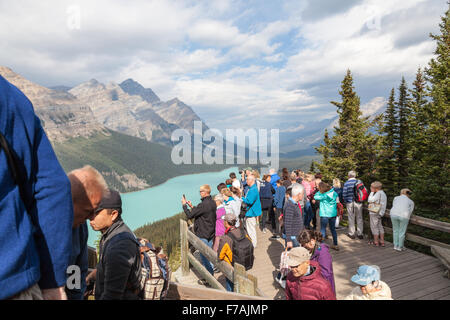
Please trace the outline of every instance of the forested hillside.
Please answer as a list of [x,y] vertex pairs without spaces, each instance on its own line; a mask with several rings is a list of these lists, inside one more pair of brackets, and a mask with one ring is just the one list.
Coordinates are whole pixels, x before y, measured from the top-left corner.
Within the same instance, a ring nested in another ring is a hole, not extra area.
[[180,263],[180,219],[186,220],[186,216],[183,212],[174,216],[149,224],[142,226],[134,231],[136,236],[148,239],[155,246],[161,246],[169,257],[169,264],[174,272],[179,267]]
[[70,171],[88,164],[94,167],[103,174],[109,186],[123,192],[129,192],[160,184],[173,177],[186,174],[224,170],[227,166],[221,165],[175,165],[171,160],[171,148],[154,143],[148,141],[109,130],[109,136],[99,133],[87,138],[83,137],[73,138],[62,143],[54,143],[54,148],[57,156],[65,171]]

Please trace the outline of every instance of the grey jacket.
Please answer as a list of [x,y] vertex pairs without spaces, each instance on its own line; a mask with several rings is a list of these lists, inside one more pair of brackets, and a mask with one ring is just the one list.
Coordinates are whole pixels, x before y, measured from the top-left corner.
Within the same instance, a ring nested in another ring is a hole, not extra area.
[[139,245],[133,233],[123,221],[119,219],[103,234],[100,241],[99,258],[97,269],[95,295],[95,300],[135,300],[140,299],[139,294],[139,285],[141,278],[141,263]]

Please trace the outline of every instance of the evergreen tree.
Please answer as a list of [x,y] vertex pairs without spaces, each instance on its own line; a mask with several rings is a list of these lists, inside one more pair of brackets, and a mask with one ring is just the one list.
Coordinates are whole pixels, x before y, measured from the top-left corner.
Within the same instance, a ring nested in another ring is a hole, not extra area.
[[325,173],[331,178],[337,177],[342,180],[346,178],[349,170],[356,170],[360,178],[366,182],[373,176],[375,157],[375,148],[376,138],[367,131],[372,126],[367,117],[363,117],[360,108],[360,99],[354,90],[352,73],[348,70],[346,75],[341,84],[341,89],[339,92],[343,101],[339,102],[331,101],[337,108],[337,112],[339,116],[338,125],[334,127],[334,134],[332,138],[328,140],[328,131],[326,134],[325,144],[316,148],[317,152],[325,157],[319,167],[320,171]]
[[406,187],[408,179],[408,170],[410,162],[410,154],[411,148],[409,144],[410,140],[410,126],[408,122],[411,116],[411,101],[405,79],[403,76],[399,89],[399,97],[398,102],[395,103],[397,110],[398,123],[397,143],[394,153],[397,162],[398,174],[398,182],[400,188]]
[[378,132],[381,134],[379,152],[379,160],[377,164],[377,179],[383,183],[383,188],[389,197],[392,197],[397,191],[397,180],[398,174],[394,154],[397,142],[397,125],[395,101],[395,89],[392,87],[386,110],[383,115],[378,128]]
[[426,79],[429,85],[427,89],[427,93],[431,101],[426,105],[422,111],[423,120],[424,125],[422,129],[423,146],[425,150],[420,154],[420,158],[416,160],[415,168],[417,168],[412,183],[412,188],[414,192],[413,198],[419,206],[427,207],[435,213],[448,217],[450,204],[449,164],[448,162],[450,145],[449,140],[449,131],[450,121],[449,117],[450,105],[450,10],[448,9],[439,25],[441,33],[437,35],[430,35],[436,42],[435,58],[430,61],[429,66],[425,70]]

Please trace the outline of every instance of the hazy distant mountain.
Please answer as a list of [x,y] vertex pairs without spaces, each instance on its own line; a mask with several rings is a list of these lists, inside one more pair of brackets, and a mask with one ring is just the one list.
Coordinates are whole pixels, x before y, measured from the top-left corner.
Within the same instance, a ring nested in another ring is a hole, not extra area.
[[[338,125],[338,116],[334,117],[334,118],[304,123],[300,122],[290,123],[284,123],[280,124],[280,157],[293,158],[297,157],[314,155],[315,151],[314,147],[318,146],[323,143],[323,140],[325,129],[327,129],[331,137],[334,131],[334,127]],[[377,115],[385,111],[386,101],[383,97],[376,97],[369,102],[361,106],[361,109],[363,116],[368,116],[372,119]]]
[[61,85],[57,86],[53,86],[48,88],[56,91],[58,91],[67,92],[72,88],[67,86]]

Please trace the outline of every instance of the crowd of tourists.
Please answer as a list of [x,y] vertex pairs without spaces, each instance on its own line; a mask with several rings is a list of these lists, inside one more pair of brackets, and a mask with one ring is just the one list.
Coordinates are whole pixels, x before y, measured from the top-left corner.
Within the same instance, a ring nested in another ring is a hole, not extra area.
[[[144,263],[149,256],[156,260],[162,273],[167,276],[167,257],[145,239],[138,239],[122,220],[122,203],[120,194],[107,186],[104,177],[93,167],[87,166],[72,171],[66,175],[56,157],[51,145],[29,100],[16,88],[0,76],[0,202],[2,221],[0,228],[0,289],[0,299],[84,299],[91,283],[95,282],[95,299],[144,299],[147,294],[158,295],[167,288],[163,286],[156,291],[147,292],[145,270],[151,262]],[[363,239],[363,203],[367,201],[373,238],[371,245],[384,247],[384,230],[381,222],[386,210],[387,198],[379,181],[371,183],[369,194],[353,170],[344,185],[336,178],[328,183],[323,181],[320,173],[305,173],[300,170],[289,171],[285,168],[279,173],[273,169],[261,177],[258,170],[246,169],[240,172],[240,178],[233,172],[219,185],[213,199],[211,187],[205,184],[199,188],[201,202],[195,206],[183,196],[182,207],[188,219],[194,220],[193,232],[204,244],[217,252],[217,258],[231,264],[240,263],[248,270],[253,267],[254,249],[258,247],[257,228],[267,234],[269,224],[272,232],[271,241],[284,241],[288,271],[285,281],[286,299],[336,299],[336,287],[334,279],[332,258],[329,249],[339,250],[337,231],[345,206],[348,217],[348,238]],[[376,266],[361,266],[350,280],[357,285],[347,299],[373,299],[390,298],[389,286],[380,280],[380,269]],[[404,251],[405,231],[414,208],[410,189],[402,189],[400,195],[394,198],[390,213],[393,229],[394,250]],[[88,274],[87,219],[92,229],[102,234],[99,244],[99,260],[96,268]],[[76,286],[67,286],[68,266],[78,267],[81,279]],[[201,253],[201,263],[212,276],[218,269]],[[332,245],[326,245],[328,227],[332,237]],[[233,281],[226,279],[227,290],[233,291]]]
[[[345,209],[348,217],[348,229],[347,236],[351,239],[363,240],[363,204],[367,202],[372,236],[367,244],[381,247],[385,247],[382,220],[386,210],[387,198],[380,181],[374,181],[370,186],[370,194],[353,170],[348,173],[348,179],[343,185],[337,177],[328,183],[323,181],[320,173],[304,173],[301,169],[290,172],[285,168],[279,173],[273,169],[261,177],[257,170],[247,169],[240,171],[240,179],[232,172],[227,180],[217,186],[218,193],[214,198],[215,208],[203,205],[207,201],[213,203],[210,198],[211,188],[207,185],[200,187],[207,190],[198,208],[203,208],[204,218],[197,216],[199,228],[203,229],[208,225],[208,238],[203,237],[200,232],[195,232],[206,244],[217,252],[218,258],[234,265],[233,257],[248,256],[248,250],[246,254],[238,252],[235,239],[249,239],[255,249],[258,245],[257,228],[266,233],[271,229],[270,240],[277,241],[284,240],[285,267],[290,271],[283,276],[280,272],[275,280],[286,289],[286,299],[336,299],[336,287],[334,279],[332,258],[330,248],[339,252],[337,228],[343,229],[340,225]],[[346,299],[391,299],[390,290],[386,283],[380,281],[380,269],[376,266],[361,266],[350,280],[358,285]],[[390,214],[393,227],[394,250],[404,251],[404,241],[407,224],[415,206],[410,197],[411,193],[410,189],[402,189],[400,196],[395,197]],[[214,275],[214,268],[206,258],[202,256],[204,266]],[[195,217],[189,210],[190,203],[182,200],[188,218]],[[233,291],[233,283],[227,278],[227,290]],[[330,246],[324,242],[328,237],[327,230],[332,236]],[[207,215],[210,223],[204,223]]]

